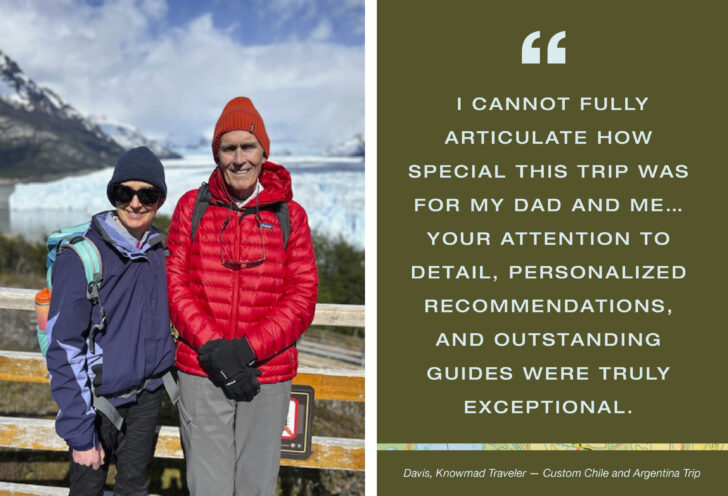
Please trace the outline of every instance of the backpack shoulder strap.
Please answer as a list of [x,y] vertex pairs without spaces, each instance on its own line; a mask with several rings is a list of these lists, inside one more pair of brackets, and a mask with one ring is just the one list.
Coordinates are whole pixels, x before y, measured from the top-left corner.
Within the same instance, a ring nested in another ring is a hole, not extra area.
[[[201,220],[206,210],[211,202],[211,196],[207,182],[203,183],[198,189],[197,195],[193,209],[191,224],[191,243],[192,243]],[[278,219],[282,234],[284,243],[284,249],[287,249],[287,244],[290,234],[290,218],[288,206],[288,202],[280,202],[267,207],[261,208],[261,210],[269,210],[274,212]],[[245,207],[241,210],[246,213],[250,213],[256,210],[249,207]]]
[[287,244],[290,234],[290,218],[288,206],[288,202],[283,202],[275,204],[274,211],[279,221],[279,224],[282,232],[284,244],[284,249],[287,249]]
[[192,243],[202,218],[211,201],[211,197],[208,184],[203,182],[201,186],[198,189],[196,198],[192,214],[190,243]]
[[[80,259],[84,269],[84,273],[87,284],[87,298],[98,297],[98,289],[100,288],[102,277],[102,265],[100,253],[94,242],[85,236],[77,236],[68,240],[64,240],[56,246],[58,254],[67,247],[72,249]],[[47,280],[49,289],[52,289],[51,277],[52,271],[52,265],[47,273]],[[95,290],[91,289],[93,285]]]
[[104,308],[100,300],[99,294],[102,282],[102,266],[101,257],[97,247],[94,242],[85,236],[77,236],[69,240],[64,240],[58,247],[59,252],[68,246],[78,255],[82,262],[87,283],[86,290],[86,297],[93,304],[98,304],[100,313],[100,322],[92,325],[89,332],[88,343],[90,352],[95,354],[95,335],[99,332],[103,332],[106,324],[106,317]]
[[62,242],[59,248],[62,250],[67,247],[73,249],[82,261],[87,283],[97,282],[100,285],[102,273],[101,256],[94,242],[85,236],[79,236]]

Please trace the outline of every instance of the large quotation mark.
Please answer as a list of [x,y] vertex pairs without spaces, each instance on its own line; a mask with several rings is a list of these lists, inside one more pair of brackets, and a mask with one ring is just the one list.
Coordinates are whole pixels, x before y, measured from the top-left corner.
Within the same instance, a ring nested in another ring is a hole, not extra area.
[[[540,38],[540,31],[536,31],[529,34],[524,40],[522,46],[522,64],[540,64],[541,55],[540,48],[533,47],[533,42]],[[561,31],[551,37],[548,44],[547,59],[547,64],[565,64],[566,60],[565,48],[559,47],[559,42],[566,37],[566,31]]]

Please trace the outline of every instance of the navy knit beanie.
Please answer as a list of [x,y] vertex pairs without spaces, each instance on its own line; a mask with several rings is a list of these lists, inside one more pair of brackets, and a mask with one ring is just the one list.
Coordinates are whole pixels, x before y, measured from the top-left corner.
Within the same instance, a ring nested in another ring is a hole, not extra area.
[[162,193],[161,201],[163,202],[167,195],[167,187],[165,181],[164,169],[160,161],[149,148],[142,146],[128,151],[119,158],[115,167],[113,175],[107,186],[107,197],[113,206],[112,191],[113,185],[133,180],[142,181],[146,182],[160,189]]

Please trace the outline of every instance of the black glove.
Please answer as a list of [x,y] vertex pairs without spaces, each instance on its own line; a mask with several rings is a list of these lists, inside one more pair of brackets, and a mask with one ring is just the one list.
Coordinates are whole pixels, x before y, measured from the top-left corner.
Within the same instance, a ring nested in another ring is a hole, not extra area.
[[260,390],[260,384],[256,377],[262,374],[259,370],[253,367],[247,367],[244,371],[237,375],[232,379],[226,382],[223,386],[223,390],[228,398],[232,400],[250,402]]
[[255,355],[245,338],[227,340],[225,339],[210,340],[198,349],[199,360],[203,367],[208,373],[211,379],[216,385],[221,386],[241,373],[255,362]]

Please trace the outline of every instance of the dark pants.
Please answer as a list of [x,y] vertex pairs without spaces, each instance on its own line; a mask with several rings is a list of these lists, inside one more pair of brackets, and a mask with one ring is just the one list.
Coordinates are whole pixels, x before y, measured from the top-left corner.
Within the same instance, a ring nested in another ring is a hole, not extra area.
[[143,496],[147,494],[147,482],[146,469],[152,458],[155,444],[155,433],[164,387],[160,388],[153,392],[145,391],[138,395],[136,403],[119,407],[118,411],[124,419],[122,430],[118,431],[105,415],[98,413],[96,419],[97,431],[106,455],[104,465],[97,470],[71,462],[70,471],[70,496],[99,496],[103,495],[111,455],[116,455],[117,474],[114,495]]

